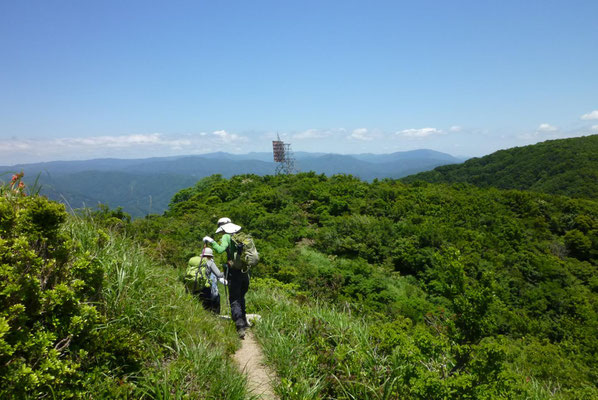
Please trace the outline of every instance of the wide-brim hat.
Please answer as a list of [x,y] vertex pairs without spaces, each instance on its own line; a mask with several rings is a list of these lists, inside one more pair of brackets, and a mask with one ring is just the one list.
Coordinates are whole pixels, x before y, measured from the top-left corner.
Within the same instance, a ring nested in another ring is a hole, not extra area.
[[218,226],[221,226],[227,223],[231,223],[232,222],[230,218],[226,217],[223,217],[219,219],[217,223]]
[[203,250],[202,256],[203,255],[205,257],[213,257],[213,252],[211,248],[207,247]]
[[219,233],[224,231],[225,233],[232,234],[236,233],[242,229],[241,226],[239,226],[233,223],[227,223],[217,228],[216,233]]

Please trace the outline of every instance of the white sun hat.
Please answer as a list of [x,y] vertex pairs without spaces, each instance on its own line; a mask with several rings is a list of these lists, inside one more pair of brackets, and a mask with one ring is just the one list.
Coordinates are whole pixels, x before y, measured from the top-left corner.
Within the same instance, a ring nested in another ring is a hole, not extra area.
[[219,219],[217,224],[219,227],[225,224],[230,223],[232,222],[230,218],[226,217],[223,217]]
[[205,257],[213,257],[213,252],[211,248],[207,247],[203,250],[203,254],[201,254]]
[[220,233],[220,232],[224,231],[225,233],[232,234],[239,232],[241,230],[241,226],[235,224],[231,222],[221,225],[216,231],[216,233]]

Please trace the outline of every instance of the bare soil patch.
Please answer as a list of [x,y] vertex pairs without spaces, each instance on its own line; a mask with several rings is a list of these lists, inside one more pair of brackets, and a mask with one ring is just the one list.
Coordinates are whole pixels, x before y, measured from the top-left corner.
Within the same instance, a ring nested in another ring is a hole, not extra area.
[[267,400],[279,400],[273,391],[271,383],[275,376],[269,368],[264,363],[264,357],[260,346],[249,328],[246,332],[245,339],[241,341],[241,347],[234,355],[234,359],[239,365],[241,369],[248,377],[248,384],[250,392],[262,399]]

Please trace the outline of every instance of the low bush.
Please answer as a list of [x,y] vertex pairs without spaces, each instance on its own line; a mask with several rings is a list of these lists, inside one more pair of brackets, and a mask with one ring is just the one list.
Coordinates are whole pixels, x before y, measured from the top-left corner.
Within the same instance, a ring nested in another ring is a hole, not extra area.
[[245,379],[228,357],[238,344],[233,327],[204,311],[198,301],[185,292],[174,269],[161,267],[147,257],[141,247],[118,232],[123,227],[92,219],[91,215],[75,217],[67,214],[63,206],[38,196],[28,196],[18,182],[0,188],[0,398],[206,398],[245,399]]
[[[408,318],[398,319],[392,322],[383,322],[374,317],[351,314],[320,302],[298,302],[294,300],[297,288],[267,280],[255,279],[247,301],[263,317],[257,328],[258,338],[262,344],[268,361],[277,371],[280,378],[275,389],[282,399],[319,399],[323,398],[346,399],[445,399],[449,398],[470,399],[547,399],[590,398],[597,393],[588,385],[572,390],[561,390],[531,376],[520,358],[523,352],[512,352],[519,345],[503,337],[486,339],[475,345],[459,345],[438,329],[439,325],[431,318],[424,324],[413,324]],[[527,370],[526,374],[521,374],[521,368]]]

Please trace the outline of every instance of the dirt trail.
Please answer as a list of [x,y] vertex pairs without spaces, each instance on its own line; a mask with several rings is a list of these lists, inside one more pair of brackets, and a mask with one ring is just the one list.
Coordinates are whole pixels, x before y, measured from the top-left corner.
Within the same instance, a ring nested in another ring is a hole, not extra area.
[[241,347],[234,355],[234,359],[239,365],[243,372],[247,373],[248,381],[248,386],[251,393],[264,400],[276,400],[280,399],[275,394],[271,385],[272,380],[275,375],[264,365],[264,357],[261,348],[250,329],[246,333],[245,339],[241,341]]

